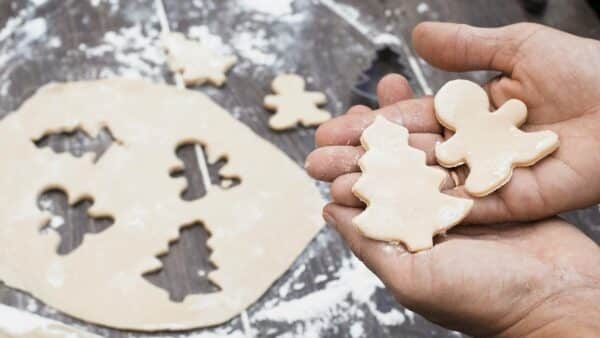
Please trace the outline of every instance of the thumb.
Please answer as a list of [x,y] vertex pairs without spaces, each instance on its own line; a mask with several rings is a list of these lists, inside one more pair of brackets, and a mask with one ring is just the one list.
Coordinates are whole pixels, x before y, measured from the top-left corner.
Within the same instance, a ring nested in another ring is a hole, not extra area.
[[433,22],[425,22],[416,26],[411,34],[414,47],[421,57],[434,66],[449,71],[493,70],[502,72],[506,74],[511,74],[516,62],[521,44],[542,26],[532,24],[517,24],[496,28],[482,28],[461,24]]

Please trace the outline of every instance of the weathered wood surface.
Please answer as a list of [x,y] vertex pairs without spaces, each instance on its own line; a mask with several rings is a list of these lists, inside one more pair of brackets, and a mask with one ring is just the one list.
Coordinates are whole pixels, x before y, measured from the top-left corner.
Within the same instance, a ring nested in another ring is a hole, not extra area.
[[[330,101],[326,108],[339,115],[354,101],[351,91],[360,74],[369,64],[378,45],[372,41],[386,33],[396,36],[403,45],[393,44],[405,64],[409,52],[410,30],[417,22],[425,20],[444,20],[488,26],[495,26],[527,20],[541,22],[579,35],[600,38],[600,22],[584,1],[552,1],[544,15],[537,17],[528,16],[517,1],[484,1],[346,0],[325,1],[297,0],[292,3],[291,11],[273,16],[274,9],[258,12],[252,1],[190,0],[165,0],[167,15],[173,29],[184,32],[209,32],[221,36],[223,44],[215,44],[239,55],[240,61],[233,69],[224,88],[200,87],[195,89],[206,93],[260,135],[275,144],[301,165],[313,146],[313,130],[302,128],[276,134],[267,127],[268,114],[262,107],[261,102],[273,77],[282,72],[297,72],[309,78],[309,88],[324,90]],[[151,44],[155,43],[160,28],[153,0],[24,0],[18,1],[0,0],[0,117],[15,109],[40,86],[49,82],[93,79],[118,74],[138,74],[155,81],[172,82]],[[361,279],[365,274],[352,274],[346,279],[350,254],[338,236],[325,227],[290,269],[248,312],[249,324],[245,326],[239,317],[220,327],[189,332],[182,335],[206,334],[266,337],[349,337],[450,337],[456,335],[402,309],[385,290]],[[182,231],[181,241],[172,244],[170,254],[163,261],[167,267],[162,273],[151,278],[153,283],[169,290],[175,300],[191,292],[205,292],[212,287],[196,279],[193,272],[207,267],[206,252],[194,249],[202,247],[206,235],[199,227]],[[81,326],[106,337],[147,336],[176,336],[168,333],[144,334],[121,332],[88,324],[61,314],[41,304],[25,294],[0,286],[0,302]],[[65,234],[63,251],[68,251],[76,246],[88,222],[85,213],[66,209],[58,204],[56,212],[64,216],[72,232]],[[589,235],[600,243],[600,214],[596,207],[567,215]],[[80,137],[48,140],[53,147],[77,152],[84,148],[100,149],[93,141]],[[421,63],[427,82],[435,90],[448,80],[459,75],[444,73]],[[284,305],[309,314],[278,318],[265,316],[274,305]],[[204,192],[196,169],[185,173],[191,183],[190,196],[200,196]],[[403,69],[419,95],[423,91],[407,64]],[[464,75],[482,82],[490,73],[478,72]],[[183,151],[181,156],[186,164],[194,163],[194,153]],[[130,27],[140,27],[140,39]],[[359,284],[348,287],[339,283]],[[131,33],[133,37],[118,40]],[[365,299],[361,291],[369,291]],[[313,294],[316,301],[308,302]]]

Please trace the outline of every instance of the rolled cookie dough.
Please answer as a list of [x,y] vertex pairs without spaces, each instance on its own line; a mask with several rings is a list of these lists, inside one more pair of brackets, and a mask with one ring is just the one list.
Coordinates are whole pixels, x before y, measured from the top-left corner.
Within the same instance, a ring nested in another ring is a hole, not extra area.
[[470,172],[465,183],[465,189],[471,194],[479,197],[487,195],[498,189],[510,180],[514,168],[534,165],[538,161],[555,151],[559,145],[558,135],[551,131],[525,132],[518,129],[527,119],[527,108],[522,101],[514,99],[509,100],[493,113],[489,112],[489,100],[485,91],[478,84],[464,80],[453,80],[444,85],[436,95],[434,101],[436,116],[440,123],[455,133],[450,139],[436,146],[435,152],[438,162],[445,167],[455,167],[465,163],[469,166]]
[[[26,291],[52,307],[80,319],[115,328],[139,330],[181,330],[223,323],[236,315],[259,298],[288,267],[321,227],[320,210],[324,203],[312,180],[281,151],[255,134],[203,94],[142,81],[118,79],[47,85],[0,123],[0,185],[3,189],[0,199],[0,279],[9,286]],[[207,276],[222,290],[216,293],[191,295],[180,303],[170,302],[168,293],[147,281],[141,276],[162,266],[156,257],[167,250],[169,242],[177,238],[180,226],[200,221],[212,235],[208,241],[212,251],[211,259],[218,267]],[[71,203],[87,196],[94,200],[90,215],[111,215],[116,222],[101,233],[87,236],[81,246],[66,256],[57,255],[58,235],[53,231],[43,234],[39,230],[51,217],[36,207],[38,195],[50,187],[65,189]],[[179,199],[186,180],[169,177],[171,170],[181,165],[175,153],[176,146],[188,142],[204,143],[210,162],[226,155],[228,163],[219,173],[226,177],[238,176],[242,183],[225,191],[215,186],[204,198],[190,202]],[[91,156],[81,158],[55,153],[50,148],[37,148],[32,141],[50,132],[71,131],[79,127],[93,136],[106,126],[117,140],[95,164]]]

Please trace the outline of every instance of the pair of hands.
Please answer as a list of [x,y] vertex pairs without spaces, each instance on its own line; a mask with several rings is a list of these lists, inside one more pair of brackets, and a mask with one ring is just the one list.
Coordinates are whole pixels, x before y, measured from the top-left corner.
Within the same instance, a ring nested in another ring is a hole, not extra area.
[[[415,254],[362,236],[351,221],[365,207],[350,191],[360,174],[358,160],[363,153],[359,140],[361,132],[380,114],[405,126],[410,132],[409,145],[425,151],[429,165],[435,165],[434,145],[450,136],[434,117],[432,97],[414,98],[406,80],[398,75],[388,75],[378,84],[378,95],[381,108],[375,111],[363,106],[352,107],[347,113],[322,125],[316,132],[317,149],[307,157],[306,167],[310,175],[317,179],[331,182],[332,203],[324,208],[324,217],[345,239],[354,253],[379,276],[400,303],[443,326],[479,336],[580,336],[600,333],[600,248],[575,227],[552,216],[561,212],[600,203],[600,42],[578,37],[539,25],[521,24],[489,29],[446,23],[422,23],[413,30],[413,44],[419,55],[434,66],[449,71],[494,70],[503,73],[485,85],[492,107],[496,108],[512,97],[525,101],[529,111],[527,122],[522,128],[527,131],[552,130],[560,136],[561,146],[556,152],[532,167],[515,169],[511,181],[497,192],[474,201],[474,206],[463,225],[454,228],[430,250]],[[446,180],[445,193],[468,197],[463,186],[469,168],[461,167],[454,170],[460,184],[455,187],[452,179]]]

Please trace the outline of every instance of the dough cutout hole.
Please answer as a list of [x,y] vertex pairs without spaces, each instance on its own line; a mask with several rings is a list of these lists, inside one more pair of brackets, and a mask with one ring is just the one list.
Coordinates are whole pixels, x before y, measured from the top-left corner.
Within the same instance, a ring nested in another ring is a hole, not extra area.
[[87,132],[80,128],[71,131],[53,132],[45,134],[40,138],[32,142],[39,148],[49,147],[58,154],[67,152],[78,158],[82,157],[86,153],[95,153],[94,162],[98,162],[101,157],[114,142],[118,142],[108,127],[103,127],[95,137],[90,136]]
[[195,142],[187,142],[177,147],[175,151],[176,155],[184,165],[172,171],[170,175],[174,178],[185,178],[187,182],[187,187],[181,193],[181,198],[186,201],[193,201],[201,198],[205,196],[207,192],[203,177],[204,174],[201,169],[198,155],[201,153],[197,151],[197,147],[201,147],[204,158],[204,162],[212,185],[221,187],[223,189],[230,189],[240,184],[242,180],[238,177],[227,177],[220,174],[221,169],[227,164],[227,157],[219,158],[215,163],[210,163],[206,155],[205,147]]
[[167,291],[171,300],[175,302],[182,302],[189,294],[204,294],[222,291],[220,287],[208,278],[209,273],[217,269],[216,265],[209,259],[212,251],[207,244],[210,234],[200,221],[181,227],[179,238],[169,243],[169,248],[167,252],[157,256],[162,263],[162,267],[157,270],[146,273],[143,276],[146,280],[158,287]]
[[45,211],[51,214],[50,219],[41,227],[40,232],[44,234],[50,231],[55,231],[60,237],[60,241],[56,251],[60,255],[68,255],[82,245],[87,234],[97,234],[102,232],[114,224],[114,219],[109,216],[90,216],[89,210],[93,204],[93,199],[89,198],[83,198],[70,205],[67,193],[63,189],[52,188],[43,192],[39,197],[37,203],[40,210]]

